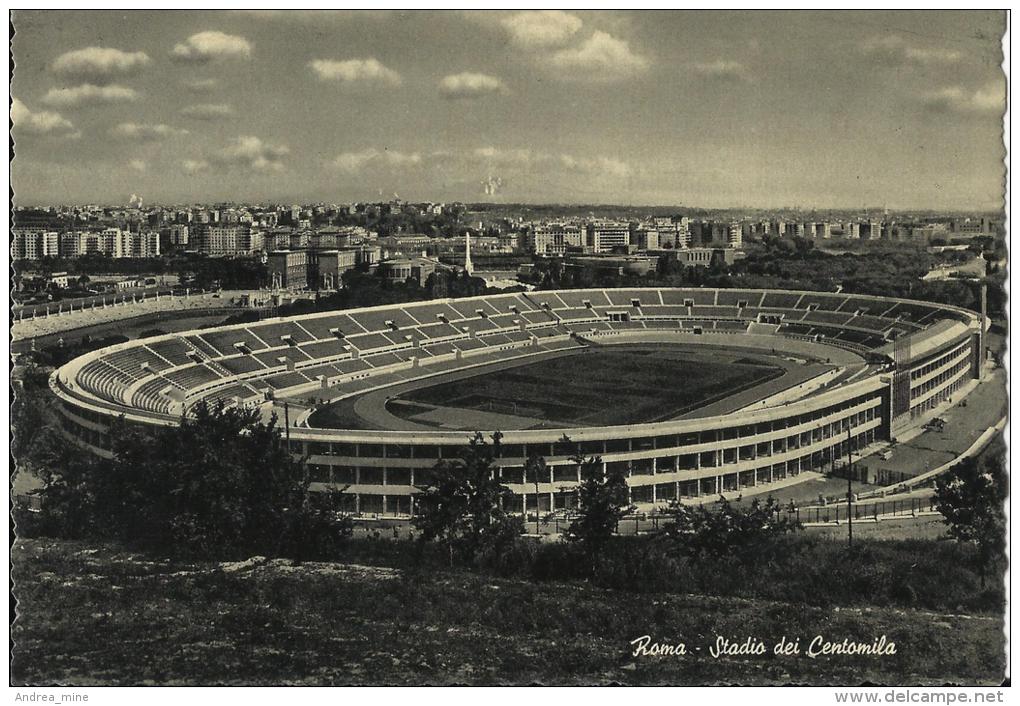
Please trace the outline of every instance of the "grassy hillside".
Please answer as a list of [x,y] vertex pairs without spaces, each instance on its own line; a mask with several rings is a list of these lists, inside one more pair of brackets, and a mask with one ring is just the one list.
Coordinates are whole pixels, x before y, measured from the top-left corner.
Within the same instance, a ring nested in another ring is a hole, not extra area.
[[[772,683],[851,684],[866,682],[889,684],[999,683],[1004,665],[1000,615],[857,606],[813,606],[758,598],[696,596],[679,593],[617,591],[577,582],[536,582],[461,571],[421,571],[350,563],[295,563],[279,560],[219,564],[153,561],[114,547],[53,540],[20,540],[12,550],[19,616],[13,629],[12,683],[19,685],[72,684],[443,684],[455,683],[638,684]],[[883,634],[897,645],[895,656],[776,657],[771,646],[783,636],[801,639],[803,650],[816,634],[839,643],[845,638],[869,643]],[[662,643],[686,643],[687,656],[633,657],[629,642],[645,634]],[[710,656],[719,634],[737,643],[756,636],[768,645],[764,656]],[[382,541],[390,555],[399,543]]]

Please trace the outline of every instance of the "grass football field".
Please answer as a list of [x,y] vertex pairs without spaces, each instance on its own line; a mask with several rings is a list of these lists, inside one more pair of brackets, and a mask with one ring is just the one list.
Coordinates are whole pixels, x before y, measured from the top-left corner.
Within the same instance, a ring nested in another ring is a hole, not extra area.
[[397,398],[413,404],[390,405],[387,409],[399,415],[418,415],[421,409],[416,403],[456,409],[509,414],[524,417],[532,417],[567,426],[645,423],[665,420],[783,374],[782,369],[757,360],[711,352],[696,352],[671,346],[614,347],[588,350],[580,354],[546,359],[409,391]]

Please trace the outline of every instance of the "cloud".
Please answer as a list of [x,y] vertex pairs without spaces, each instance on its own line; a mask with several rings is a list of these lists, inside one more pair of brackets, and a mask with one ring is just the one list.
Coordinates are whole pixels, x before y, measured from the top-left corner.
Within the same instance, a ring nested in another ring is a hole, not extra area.
[[530,149],[510,149],[488,146],[475,149],[467,155],[468,160],[474,162],[482,162],[489,167],[497,167],[505,170],[526,169],[539,167],[546,172],[556,170],[593,175],[599,175],[623,178],[632,176],[635,170],[628,164],[615,158],[605,156],[581,157],[568,154],[555,155],[543,152],[537,152]]
[[422,162],[422,156],[418,153],[406,153],[385,149],[381,151],[375,148],[368,148],[357,152],[346,152],[339,155],[332,161],[332,166],[349,173],[357,173],[370,166],[407,167],[419,166]]
[[14,125],[14,129],[20,132],[37,135],[48,135],[70,137],[80,137],[79,133],[71,122],[58,113],[49,111],[43,111],[33,112],[18,99],[13,98],[10,115]]
[[614,158],[603,156],[591,158],[577,158],[563,153],[560,157],[561,164],[569,170],[583,173],[620,178],[627,178],[633,175],[633,168],[626,163]]
[[277,20],[318,24],[325,22],[346,22],[353,19],[363,18],[370,19],[385,19],[392,16],[393,11],[389,10],[270,10],[245,9],[232,11],[237,13],[264,20]]
[[505,84],[497,77],[480,73],[464,72],[458,74],[445,76],[439,83],[439,91],[441,96],[450,99],[467,99],[478,98],[497,93],[507,92]]
[[214,91],[219,85],[219,80],[214,78],[200,78],[196,79],[186,80],[182,82],[182,86],[188,91],[195,93],[205,93]]
[[61,76],[79,81],[90,82],[96,84],[104,84],[118,77],[135,75],[152,61],[145,52],[125,52],[117,49],[92,46],[59,55],[52,65],[52,71]]
[[47,104],[62,107],[103,104],[132,101],[136,100],[139,95],[134,89],[114,84],[102,86],[86,83],[74,87],[66,88],[52,88],[43,96],[42,101]]
[[470,155],[471,159],[483,161],[488,165],[505,167],[530,165],[551,159],[551,155],[535,152],[529,149],[507,149],[488,146],[475,149]]
[[596,31],[593,35],[576,47],[559,49],[549,57],[549,65],[559,70],[560,76],[569,79],[578,79],[602,82],[626,78],[645,71],[649,65],[649,61],[631,50],[628,42],[615,38],[604,31]]
[[562,45],[580,29],[583,23],[581,19],[575,15],[557,10],[544,10],[540,11],[523,11],[510,16],[502,20],[502,25],[509,33],[512,41],[520,46],[530,48],[556,46]]
[[979,89],[972,91],[959,86],[949,86],[922,94],[921,101],[929,109],[938,112],[976,113],[984,113],[1001,114],[1005,108],[1005,87],[999,83],[991,83]]
[[220,166],[228,168],[242,168],[255,171],[270,172],[283,171],[285,167],[281,160],[290,153],[289,147],[263,142],[260,138],[253,136],[241,136],[236,138],[226,147],[218,151],[211,156],[211,161]]
[[957,50],[936,46],[919,46],[910,44],[902,37],[897,34],[888,36],[871,38],[860,45],[863,53],[874,58],[880,63],[891,66],[898,66],[910,64],[921,65],[945,65],[959,62],[963,57],[963,53]]
[[189,134],[187,130],[175,128],[165,124],[141,124],[130,122],[125,122],[117,125],[110,130],[111,134],[120,138],[145,142],[160,140],[176,136],[181,136]]
[[128,167],[136,171],[141,172],[145,172],[147,168],[147,165],[145,161],[138,159],[133,159],[128,162]]
[[234,115],[234,111],[233,107],[227,104],[195,104],[183,107],[180,111],[181,115],[189,118],[201,120],[216,120]]
[[176,61],[198,63],[206,63],[217,60],[235,58],[245,59],[250,57],[252,52],[252,44],[245,38],[216,31],[205,31],[193,35],[183,42],[176,45],[171,53],[171,58]]
[[204,160],[185,159],[181,164],[184,171],[189,174],[194,174],[208,170],[210,166],[208,162]]
[[308,65],[321,81],[341,81],[345,83],[363,82],[368,83],[377,83],[395,86],[402,84],[402,78],[397,72],[385,66],[373,57],[364,59],[353,59],[340,61],[321,59],[311,61]]
[[736,61],[719,59],[711,62],[697,62],[689,65],[694,73],[706,78],[733,81],[749,82],[751,78],[748,68],[743,64]]

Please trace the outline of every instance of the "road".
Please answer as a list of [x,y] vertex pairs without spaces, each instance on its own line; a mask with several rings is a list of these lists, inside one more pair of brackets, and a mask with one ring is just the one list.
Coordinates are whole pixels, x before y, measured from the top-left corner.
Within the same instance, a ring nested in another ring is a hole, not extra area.
[[916,475],[951,461],[969,447],[983,431],[997,423],[1007,411],[1008,403],[1005,371],[999,367],[966,398],[966,406],[955,406],[940,415],[947,422],[943,431],[926,431],[911,440],[899,444],[893,448],[891,457],[886,461],[875,456],[867,457],[859,461],[870,468],[885,469]]

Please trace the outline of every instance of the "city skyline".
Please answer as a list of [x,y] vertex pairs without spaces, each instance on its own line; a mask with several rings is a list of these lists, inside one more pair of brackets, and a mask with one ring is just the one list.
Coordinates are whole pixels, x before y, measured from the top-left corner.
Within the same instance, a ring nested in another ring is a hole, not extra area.
[[82,202],[125,203],[134,192],[149,202],[386,200],[396,194],[409,200],[591,203],[766,208],[846,208],[881,205],[895,209],[978,210],[1002,207],[1001,119],[1006,87],[1000,67],[1003,13],[663,12],[350,13],[284,12],[13,12],[15,73],[11,88],[17,157],[11,167],[17,205]]

